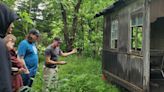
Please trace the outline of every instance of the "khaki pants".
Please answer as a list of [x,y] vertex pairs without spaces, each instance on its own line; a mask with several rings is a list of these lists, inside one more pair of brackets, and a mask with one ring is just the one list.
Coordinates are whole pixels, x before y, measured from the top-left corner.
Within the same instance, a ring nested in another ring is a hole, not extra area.
[[41,92],[54,92],[54,91],[57,87],[57,79],[58,81],[57,72],[57,67],[55,68],[49,68],[45,66],[44,65],[43,76],[44,80],[43,81],[43,91]]

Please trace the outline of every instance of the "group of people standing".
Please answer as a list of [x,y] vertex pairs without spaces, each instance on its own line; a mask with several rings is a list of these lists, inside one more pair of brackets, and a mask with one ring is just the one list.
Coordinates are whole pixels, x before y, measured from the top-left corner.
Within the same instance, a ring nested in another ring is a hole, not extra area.
[[[16,37],[12,34],[13,28],[14,27],[13,22],[18,19],[18,17],[15,12],[14,12],[5,5],[1,3],[0,4],[0,86],[0,92],[19,92],[20,88],[24,86],[26,86],[31,87],[37,71],[39,59],[38,58],[38,51],[35,43],[36,43],[40,36],[40,32],[36,29],[31,29],[25,38],[25,39],[20,42],[18,46],[17,51],[14,47],[16,41]],[[57,69],[57,65],[62,65],[67,63],[64,61],[60,61],[58,60],[58,56],[67,56],[77,52],[78,51],[74,48],[71,52],[65,53],[60,49],[60,45],[62,42],[60,38],[59,37],[55,37],[50,45],[46,48],[45,53],[45,63],[43,73],[44,83],[44,87],[43,92],[49,92],[50,86],[51,85],[55,85],[53,81],[56,76]]]

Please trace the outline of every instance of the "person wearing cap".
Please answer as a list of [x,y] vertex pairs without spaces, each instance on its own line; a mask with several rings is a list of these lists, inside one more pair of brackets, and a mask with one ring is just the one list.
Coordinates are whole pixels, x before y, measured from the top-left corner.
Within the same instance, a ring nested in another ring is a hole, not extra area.
[[52,43],[53,44],[51,44],[46,48],[45,53],[45,64],[43,73],[44,75],[43,74],[44,79],[43,92],[49,92],[49,90],[54,89],[52,88],[56,87],[55,81],[57,78],[57,65],[63,65],[67,63],[64,61],[59,61],[58,58],[60,56],[66,56],[76,53],[77,51],[78,50],[74,49],[70,52],[66,53],[62,52],[62,49],[61,51],[60,46],[62,42],[60,38],[59,37],[55,37]]
[[35,42],[36,44],[36,42],[39,38],[40,34],[38,30],[36,29],[31,29],[29,33],[26,38],[27,39],[25,39],[19,43],[18,48],[18,56],[24,63],[25,61],[25,64],[27,67],[29,71],[29,74],[22,74],[23,84],[25,86],[31,87],[33,82],[32,78],[34,78],[36,74],[38,66],[38,52],[36,46]]
[[0,49],[1,47],[0,52],[0,92],[12,92],[12,88],[11,75],[11,64],[9,56],[9,53],[2,38],[4,38],[6,34],[11,33],[12,33],[13,23],[17,18],[18,20],[18,17],[15,12],[14,12],[10,9],[4,4],[0,2]]

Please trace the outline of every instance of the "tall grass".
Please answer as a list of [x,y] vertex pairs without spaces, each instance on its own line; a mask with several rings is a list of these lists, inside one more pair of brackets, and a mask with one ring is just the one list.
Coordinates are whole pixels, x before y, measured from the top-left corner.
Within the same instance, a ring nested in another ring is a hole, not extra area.
[[[60,58],[60,60],[63,60],[67,62],[67,64],[65,65],[60,65],[59,68],[58,72],[59,78],[58,83],[58,87],[52,90],[54,91],[51,92],[120,92],[119,89],[114,86],[107,83],[101,79],[102,75],[101,71],[101,60],[93,59],[94,58],[89,58],[78,56],[71,56],[64,58]],[[32,88],[32,92],[41,92],[42,86],[42,81],[43,77],[42,76],[42,72],[43,68],[41,67],[40,67],[36,77],[34,81],[33,87]],[[41,63],[40,66],[44,64],[42,63]]]
[[69,56],[69,57],[62,59],[64,60],[68,63],[65,65],[59,66],[59,81],[58,88],[55,90],[58,92],[119,92],[119,91],[115,86],[111,85],[108,84],[101,79],[102,75],[101,71],[101,60],[97,60],[92,58],[87,58],[78,56]]
[[44,60],[44,56],[42,55],[40,55],[39,60],[40,61],[39,64],[38,70],[35,78],[34,79],[33,86],[32,84],[31,92],[42,92],[43,80],[43,70]]

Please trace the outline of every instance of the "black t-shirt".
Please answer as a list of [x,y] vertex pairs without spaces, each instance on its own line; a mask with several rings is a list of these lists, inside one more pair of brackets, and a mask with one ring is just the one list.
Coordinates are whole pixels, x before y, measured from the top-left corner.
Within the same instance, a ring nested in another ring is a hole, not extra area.
[[[45,56],[50,56],[50,59],[55,62],[59,60],[58,59],[59,55],[61,55],[61,51],[59,47],[53,48],[51,45],[47,47],[45,51]],[[55,68],[57,66],[54,64],[46,64],[45,62],[45,66],[51,68]]]

